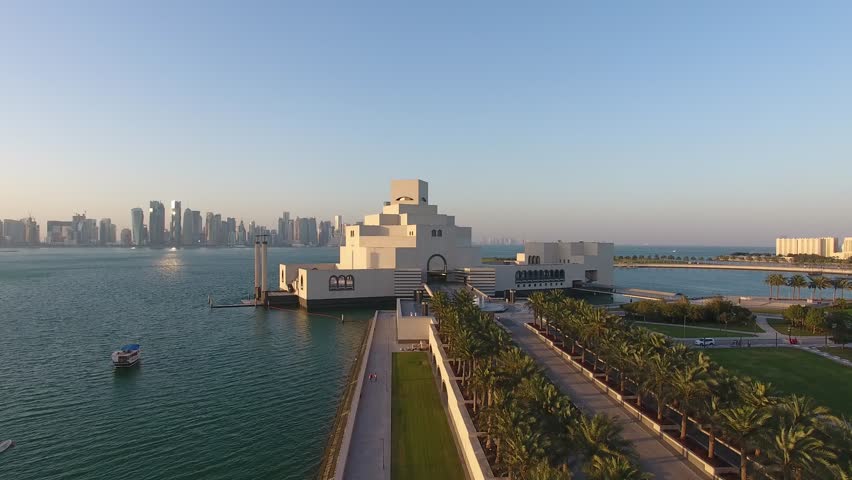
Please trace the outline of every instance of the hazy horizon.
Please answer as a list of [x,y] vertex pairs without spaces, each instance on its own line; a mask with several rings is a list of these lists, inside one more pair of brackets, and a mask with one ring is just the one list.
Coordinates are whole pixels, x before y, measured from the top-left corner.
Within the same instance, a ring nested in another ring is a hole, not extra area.
[[77,211],[128,227],[131,208],[142,207],[147,224],[149,200],[182,200],[182,208],[214,212],[274,228],[281,212],[327,220],[340,213],[348,223],[380,210],[393,178],[420,178],[429,182],[431,202],[472,229],[475,240],[494,235],[532,240],[600,240],[633,245],[770,246],[778,236],[852,236],[847,179],[852,178],[852,75],[849,3],[726,2],[698,5],[671,2],[519,5],[501,6],[486,2],[415,5],[380,2],[365,4],[189,3],[120,4],[108,2],[6,2],[0,20],[0,172],[0,218],[36,217],[43,229],[47,220],[67,220]]

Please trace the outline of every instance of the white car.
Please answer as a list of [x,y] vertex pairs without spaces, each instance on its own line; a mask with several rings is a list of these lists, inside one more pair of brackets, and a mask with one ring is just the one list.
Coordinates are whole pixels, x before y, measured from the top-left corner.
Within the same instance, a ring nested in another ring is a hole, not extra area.
[[715,339],[711,338],[699,338],[694,341],[694,345],[697,346],[703,347],[714,346],[715,344]]

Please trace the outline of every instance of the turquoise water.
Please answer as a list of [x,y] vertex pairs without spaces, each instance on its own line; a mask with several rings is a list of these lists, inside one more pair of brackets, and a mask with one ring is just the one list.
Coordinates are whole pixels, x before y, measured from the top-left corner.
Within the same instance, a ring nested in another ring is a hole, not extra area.
[[[25,250],[0,255],[0,439],[14,439],[18,446],[0,455],[0,479],[113,479],[125,473],[140,479],[303,479],[311,477],[321,456],[340,393],[370,312],[351,313],[348,321],[302,313],[245,308],[209,310],[206,304],[208,293],[221,302],[239,300],[240,292],[248,292],[252,282],[252,249],[167,251],[94,249],[90,250]],[[142,343],[143,363],[138,369],[114,371],[108,358],[112,350],[126,342]],[[287,260],[327,260],[333,249],[270,249],[270,265]]]
[[[268,311],[250,308],[208,310],[208,294],[219,303],[234,303],[249,294],[253,278],[251,248],[210,250],[40,249],[0,254],[0,439],[15,439],[18,445],[0,456],[0,479],[106,479],[130,472],[138,479],[310,479],[319,461],[342,387],[371,311],[347,312],[348,321],[295,311]],[[692,296],[715,293],[762,294],[764,273],[653,269],[616,270],[617,285],[686,293]],[[269,262],[336,262],[337,249],[269,249]],[[128,341],[142,343],[143,361],[139,369],[114,372],[108,357],[115,348]],[[517,247],[482,247],[483,256],[512,256]],[[730,247],[717,252],[705,249],[703,256],[730,252]],[[632,254],[627,247],[618,247],[617,254]],[[269,280],[277,280],[276,269]]]

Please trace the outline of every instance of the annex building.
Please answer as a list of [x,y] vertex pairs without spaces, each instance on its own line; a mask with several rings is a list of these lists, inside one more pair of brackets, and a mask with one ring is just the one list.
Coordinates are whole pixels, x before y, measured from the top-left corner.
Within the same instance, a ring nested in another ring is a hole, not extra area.
[[565,289],[587,285],[609,286],[613,285],[613,261],[614,247],[612,243],[582,242],[527,243],[516,259],[499,265],[482,263],[479,247],[472,245],[472,229],[455,224],[455,216],[439,213],[437,205],[429,204],[428,183],[421,180],[393,180],[390,189],[390,201],[386,201],[380,213],[365,216],[363,222],[345,227],[345,245],[340,247],[339,263],[321,264],[280,264],[279,269],[279,289],[297,295],[301,306],[308,308],[337,307],[359,305],[392,304],[397,298],[410,297],[426,283],[466,283],[491,296],[502,296],[509,290],[516,290],[520,296],[536,290]]

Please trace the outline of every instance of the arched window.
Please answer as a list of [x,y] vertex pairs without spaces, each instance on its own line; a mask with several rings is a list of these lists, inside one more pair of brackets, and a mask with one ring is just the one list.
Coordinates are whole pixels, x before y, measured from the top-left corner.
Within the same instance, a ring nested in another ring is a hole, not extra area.
[[333,275],[329,277],[329,290],[335,290],[339,289],[338,277]]
[[352,275],[346,275],[345,280],[345,288],[347,289],[354,290],[355,287],[354,282],[354,276]]
[[521,272],[516,270],[515,277],[516,283],[521,277]]
[[437,235],[437,230],[433,229],[432,231],[431,229],[431,235],[432,237],[436,237]]
[[438,231],[438,237],[442,237],[442,231],[440,228]]
[[563,279],[565,278],[565,274],[564,270],[560,270],[559,273],[560,278]]

